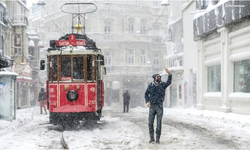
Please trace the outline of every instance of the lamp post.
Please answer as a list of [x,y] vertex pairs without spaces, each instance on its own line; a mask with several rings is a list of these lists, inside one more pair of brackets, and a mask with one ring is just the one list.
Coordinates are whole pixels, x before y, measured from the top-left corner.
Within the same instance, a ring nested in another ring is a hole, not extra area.
[[164,0],[161,2],[161,6],[166,6],[170,5],[170,4],[169,0]]

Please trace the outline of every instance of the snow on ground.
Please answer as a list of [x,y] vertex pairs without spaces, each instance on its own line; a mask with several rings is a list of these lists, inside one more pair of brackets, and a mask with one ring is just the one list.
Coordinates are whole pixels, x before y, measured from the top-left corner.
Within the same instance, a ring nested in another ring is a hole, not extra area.
[[[79,149],[123,149],[127,147],[127,148],[132,149],[130,148],[136,149],[139,144],[140,146],[140,139],[143,135],[141,129],[137,126],[130,122],[121,120],[122,119],[116,118],[105,117],[103,120],[105,123],[96,128],[89,130],[83,129],[85,130],[77,131],[66,131],[62,134],[64,134],[64,138],[70,148],[75,150]],[[75,143],[76,139],[81,139],[82,142]],[[71,135],[73,134],[74,136]]]
[[[11,122],[0,120],[0,150],[6,150],[10,149],[17,150],[42,149],[40,150],[51,149],[60,149],[64,148],[60,144],[60,138],[63,132],[48,129],[48,115],[43,114],[39,114],[39,107],[30,108],[17,110],[17,119]],[[145,143],[140,143],[142,138],[148,139],[145,134],[149,131],[141,131],[140,127],[134,123],[121,118],[125,116],[115,117],[109,117],[107,114],[102,120],[104,123],[92,128],[84,128],[73,131],[64,131],[63,133],[68,145],[72,149],[124,149],[124,147],[131,149],[137,149]],[[223,134],[224,138],[226,139],[232,138],[241,139],[239,146],[250,141],[250,116],[237,114],[203,110],[198,110],[194,108],[165,108],[163,120],[168,121],[169,118],[177,121],[201,126],[211,131],[212,134]],[[134,117],[140,115],[144,115],[147,120],[148,108],[136,107],[138,108],[132,108],[129,113],[125,113],[124,115]],[[163,133],[170,139],[175,140],[178,135]],[[107,111],[114,109],[119,110],[121,115],[123,114],[120,108],[105,107]],[[181,137],[184,142],[190,141],[190,137]],[[75,143],[75,139],[81,139],[81,142]],[[173,147],[166,147],[169,148],[178,148],[178,144]],[[160,144],[164,145],[164,142]],[[239,147],[247,148],[243,146]]]

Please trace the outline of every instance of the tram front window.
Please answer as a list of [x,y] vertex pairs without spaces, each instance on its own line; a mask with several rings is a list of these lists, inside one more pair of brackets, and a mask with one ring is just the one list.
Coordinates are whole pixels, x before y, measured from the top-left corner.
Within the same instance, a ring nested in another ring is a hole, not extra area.
[[52,60],[51,58],[52,64],[52,69],[53,77],[53,81],[57,81],[57,56],[52,56]]
[[61,78],[62,82],[64,80],[70,80],[71,78],[71,57],[62,57],[61,60]]
[[73,79],[83,79],[83,75],[84,77],[83,72],[83,57],[73,57]]

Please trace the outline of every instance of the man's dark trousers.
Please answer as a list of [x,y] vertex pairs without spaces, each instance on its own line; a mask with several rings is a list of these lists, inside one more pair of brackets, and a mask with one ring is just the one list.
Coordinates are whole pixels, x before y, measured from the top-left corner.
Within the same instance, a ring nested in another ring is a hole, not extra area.
[[148,124],[149,130],[150,138],[154,138],[154,125],[153,125],[154,123],[155,115],[157,116],[157,120],[156,135],[156,139],[160,139],[161,133],[161,127],[163,112],[163,105],[151,105],[151,107],[149,109],[149,117],[148,121],[149,120]]
[[123,109],[124,107],[124,113],[129,111],[129,102],[124,102]]

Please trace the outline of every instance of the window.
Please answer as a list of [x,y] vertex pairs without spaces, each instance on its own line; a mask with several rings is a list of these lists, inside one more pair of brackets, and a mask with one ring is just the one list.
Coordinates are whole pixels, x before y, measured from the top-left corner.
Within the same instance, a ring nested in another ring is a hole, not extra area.
[[123,48],[121,51],[121,65],[125,65],[125,52]]
[[129,18],[128,23],[128,28],[129,34],[134,34],[134,19],[133,18]]
[[141,65],[144,66],[146,65],[146,50],[141,50]]
[[197,10],[198,9],[206,9],[208,5],[208,0],[197,0],[196,3]]
[[21,34],[15,34],[14,41],[15,46],[21,46]]
[[147,20],[143,19],[141,21],[141,32],[140,30],[141,34],[145,35],[146,33],[146,21]]
[[208,83],[208,92],[221,92],[221,65],[214,65],[216,66],[212,66],[208,67],[208,81],[207,79]]
[[154,7],[158,7],[158,1],[153,1],[153,5]]
[[124,33],[124,20],[122,18],[122,33]]
[[3,13],[4,12],[0,11],[0,22],[3,22]]
[[133,34],[134,32],[134,25],[133,24],[129,24],[129,34]]
[[179,85],[179,99],[182,99],[182,87],[183,86]]
[[[4,46],[3,44],[4,44],[3,38],[4,40],[3,36],[0,36],[0,50],[1,50],[5,51],[3,50]],[[0,55],[1,55],[1,54],[0,53]]]
[[73,57],[73,79],[83,79],[84,75],[83,74],[83,57]]
[[159,56],[156,55],[155,57],[154,55],[153,62],[154,67],[158,68],[159,66]]
[[160,34],[161,33],[159,25],[154,25],[153,28],[153,33],[155,37],[158,37]]
[[129,65],[134,65],[135,57],[134,50],[129,50],[128,58],[129,60]]
[[250,59],[246,60],[245,60],[234,62],[234,92],[237,92],[250,93]]
[[54,73],[52,75],[52,79],[53,81],[57,81],[57,56],[53,56],[51,57],[52,67],[52,72],[50,73]]
[[22,51],[21,47],[15,47],[14,50],[14,55],[17,56],[21,56],[22,55]]
[[109,25],[105,25],[104,30],[104,31],[106,34],[110,33],[110,26]]
[[71,80],[71,57],[62,57],[61,60],[61,80],[66,80],[70,79],[66,77],[70,77]]
[[104,28],[104,33],[109,34],[111,31],[111,24],[112,20],[109,18],[108,18],[104,20],[104,25],[105,23]]
[[105,55],[105,63],[107,66],[111,66],[111,62],[112,54],[110,52],[106,52]]
[[136,0],[136,4],[140,6],[144,4],[143,3],[141,0]]

